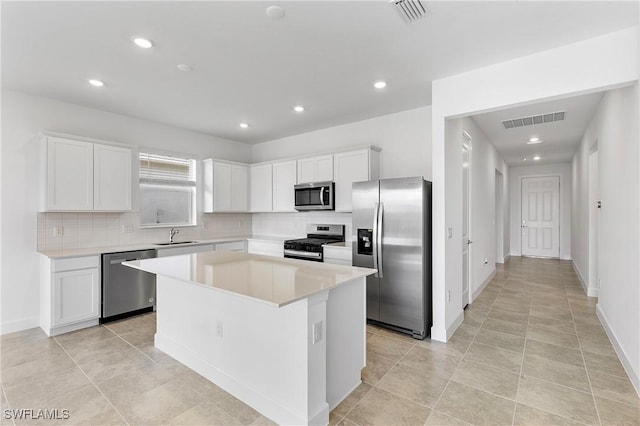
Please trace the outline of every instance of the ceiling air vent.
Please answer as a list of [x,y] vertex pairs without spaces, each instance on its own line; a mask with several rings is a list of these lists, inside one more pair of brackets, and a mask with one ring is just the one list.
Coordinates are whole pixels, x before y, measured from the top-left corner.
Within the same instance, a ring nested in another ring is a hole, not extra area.
[[518,118],[502,121],[503,126],[507,129],[541,124],[564,120],[566,115],[566,111],[557,112],[549,113],[533,116],[524,117]]
[[391,0],[391,2],[398,13],[405,23],[411,23],[425,16],[426,16],[427,12],[426,8],[422,4],[420,0]]

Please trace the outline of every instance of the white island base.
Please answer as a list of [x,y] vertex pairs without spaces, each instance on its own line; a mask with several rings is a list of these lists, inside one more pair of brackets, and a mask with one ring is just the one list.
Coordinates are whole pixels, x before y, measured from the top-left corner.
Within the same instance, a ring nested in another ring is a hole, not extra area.
[[[365,364],[366,321],[365,317],[366,275],[375,271],[347,267],[326,265],[308,266],[309,262],[277,259],[275,266],[260,256],[252,256],[252,272],[259,265],[265,273],[246,282],[231,284],[222,289],[193,281],[196,274],[199,282],[207,273],[205,268],[187,278],[178,278],[164,275],[146,261],[131,266],[157,273],[157,331],[155,337],[156,347],[211,381],[278,424],[299,424],[327,425],[331,411],[361,383],[361,371]],[[267,302],[230,291],[233,286],[254,287],[260,280],[265,284],[260,290],[275,293],[264,298],[278,301]],[[299,287],[309,286],[309,277],[323,288],[301,297]],[[215,269],[213,280],[247,280],[246,271],[243,278],[231,277],[226,267],[224,275]],[[289,287],[285,292],[295,294],[294,301],[282,303],[282,283]],[[192,273],[198,254],[187,261],[188,256],[174,257],[176,263],[191,263]],[[335,275],[340,283],[328,284],[327,275]],[[312,274],[314,268],[323,269],[321,276]],[[288,279],[280,274],[287,270]],[[158,259],[148,259],[157,265]]]

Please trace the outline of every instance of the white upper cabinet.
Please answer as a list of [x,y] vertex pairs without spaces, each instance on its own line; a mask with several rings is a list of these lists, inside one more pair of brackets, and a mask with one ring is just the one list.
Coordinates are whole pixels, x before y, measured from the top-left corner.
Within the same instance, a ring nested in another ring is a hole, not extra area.
[[333,155],[324,155],[326,156],[321,156],[297,160],[297,183],[306,183],[315,182],[332,181],[334,180],[333,159]]
[[93,169],[94,165],[93,156],[93,144],[84,142],[52,137],[48,137],[46,143],[47,177],[45,210],[50,211],[60,210],[89,211],[93,210],[93,189]]
[[132,167],[132,153],[130,149],[114,146],[94,144],[94,178],[93,209],[101,211],[120,211],[131,210]]
[[296,183],[297,167],[295,161],[272,163],[273,180],[273,211],[291,212],[295,211],[294,198],[294,186]]
[[352,211],[352,183],[357,182],[379,179],[379,152],[371,148],[334,154],[335,206],[335,211],[348,212]]
[[124,211],[131,210],[131,195],[132,177],[131,172],[132,150],[128,148],[93,143],[57,137],[46,136],[46,180],[43,191],[44,200],[43,211]]
[[273,210],[273,191],[272,164],[262,164],[260,165],[254,165],[250,166],[250,212],[269,212]]
[[248,211],[248,168],[246,165],[231,163],[210,159],[203,160],[204,168],[204,212],[244,212]]

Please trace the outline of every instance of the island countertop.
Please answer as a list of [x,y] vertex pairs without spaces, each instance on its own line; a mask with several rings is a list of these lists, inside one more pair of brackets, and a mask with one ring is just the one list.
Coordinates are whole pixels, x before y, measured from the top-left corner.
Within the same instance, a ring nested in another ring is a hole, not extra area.
[[227,251],[215,251],[183,255],[123,262],[124,265],[155,274],[181,280],[192,284],[210,288],[215,291],[230,293],[280,307],[358,278],[367,276],[377,272],[373,269],[320,263],[303,260],[289,259]]

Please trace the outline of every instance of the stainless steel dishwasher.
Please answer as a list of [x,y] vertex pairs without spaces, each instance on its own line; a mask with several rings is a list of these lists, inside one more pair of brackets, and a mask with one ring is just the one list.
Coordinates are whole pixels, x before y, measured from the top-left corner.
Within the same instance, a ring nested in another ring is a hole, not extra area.
[[102,312],[100,322],[107,322],[142,313],[152,311],[155,304],[156,290],[156,275],[121,265],[122,262],[156,257],[156,249],[132,251],[102,254]]

